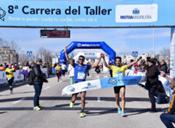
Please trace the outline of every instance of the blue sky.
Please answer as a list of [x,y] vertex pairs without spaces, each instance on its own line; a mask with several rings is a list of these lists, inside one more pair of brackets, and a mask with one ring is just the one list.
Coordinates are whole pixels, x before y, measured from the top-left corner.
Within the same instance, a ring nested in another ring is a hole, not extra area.
[[30,50],[30,51],[36,52],[39,48],[43,47],[48,49],[52,51],[53,52],[58,52],[61,50],[72,41],[104,41],[116,51],[117,53],[126,52],[138,51],[139,53],[148,52],[155,50],[157,52],[163,49],[164,48],[169,48],[170,46],[170,28],[131,28],[101,29],[71,29],[71,38],[41,38],[40,35],[40,29],[32,28],[1,28],[0,31],[0,38],[1,38],[7,41],[14,41],[17,43],[21,50],[26,51]]

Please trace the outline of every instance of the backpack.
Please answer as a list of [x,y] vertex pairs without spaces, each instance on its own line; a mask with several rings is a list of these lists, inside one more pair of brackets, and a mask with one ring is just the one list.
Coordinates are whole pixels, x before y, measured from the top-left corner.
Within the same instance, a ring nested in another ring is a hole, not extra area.
[[31,70],[30,71],[28,77],[28,84],[30,85],[34,85],[35,73],[33,69]]

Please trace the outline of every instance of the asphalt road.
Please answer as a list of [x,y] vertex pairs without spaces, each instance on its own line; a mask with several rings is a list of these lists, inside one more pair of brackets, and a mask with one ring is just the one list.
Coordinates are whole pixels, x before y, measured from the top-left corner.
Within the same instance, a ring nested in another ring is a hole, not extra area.
[[[49,83],[44,85],[43,88],[40,103],[45,108],[41,111],[33,111],[33,96],[34,94],[32,86],[26,85],[20,86],[14,89],[14,94],[10,96],[9,90],[1,91],[0,94],[0,128],[94,128],[92,127],[101,128],[165,128],[161,122],[159,117],[163,110],[167,108],[168,104],[157,105],[159,111],[155,113],[151,113],[149,110],[150,104],[148,97],[147,91],[141,87],[137,86],[127,87],[126,96],[126,109],[127,117],[121,117],[117,112],[115,106],[115,101],[113,92],[113,88],[101,90],[91,91],[87,93],[86,108],[87,115],[84,119],[79,117],[80,105],[80,101],[78,100],[74,108],[69,108],[70,96],[61,96],[61,92],[62,88],[68,85],[68,77],[64,77],[61,82],[57,82],[57,78],[50,78]],[[97,78],[97,74],[92,74],[90,78]]]

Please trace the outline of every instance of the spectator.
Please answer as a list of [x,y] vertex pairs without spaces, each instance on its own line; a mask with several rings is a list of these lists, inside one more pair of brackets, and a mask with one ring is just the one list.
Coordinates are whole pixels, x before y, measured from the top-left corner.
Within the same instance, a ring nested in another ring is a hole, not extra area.
[[70,84],[74,84],[74,67],[72,65],[76,62],[72,59],[70,59],[70,64],[68,66],[68,73],[70,81]]
[[172,96],[172,100],[171,100],[169,108],[168,106],[168,111],[166,113],[162,113],[160,116],[161,121],[162,121],[167,128],[174,128],[173,123],[175,123],[175,83],[174,79],[173,79],[169,76],[164,73],[166,72],[161,72],[161,75],[166,78],[166,79],[170,81],[171,86],[174,91]]
[[28,61],[26,64],[22,69],[22,73],[24,76],[24,80],[26,80],[28,76],[29,71],[30,71],[29,65]]
[[0,65],[0,71],[4,71],[5,69],[3,65],[1,63]]
[[65,76],[66,71],[66,67],[67,68],[65,63],[61,64],[61,75]]
[[164,59],[161,59],[160,61],[160,65],[159,70],[164,72],[167,73],[168,73],[168,68],[167,64]]
[[29,78],[31,82],[34,86],[35,93],[34,96],[33,100],[34,104],[34,108],[32,108],[36,111],[38,111],[42,109],[42,107],[41,107],[39,102],[40,96],[42,90],[43,82],[48,82],[46,79],[45,75],[44,74],[41,70],[42,61],[43,60],[39,59],[36,61],[36,65],[34,62],[34,66],[33,66],[31,71],[30,72]]

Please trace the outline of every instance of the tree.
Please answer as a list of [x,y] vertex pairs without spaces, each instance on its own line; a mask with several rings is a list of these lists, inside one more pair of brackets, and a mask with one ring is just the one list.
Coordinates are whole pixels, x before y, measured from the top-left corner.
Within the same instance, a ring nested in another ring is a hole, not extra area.
[[50,51],[45,48],[40,48],[37,53],[37,57],[42,59],[44,61],[42,62],[47,62],[51,63],[53,55],[52,55],[51,51]]
[[170,49],[168,48],[163,48],[160,52],[160,56],[162,56],[164,58],[170,58]]

